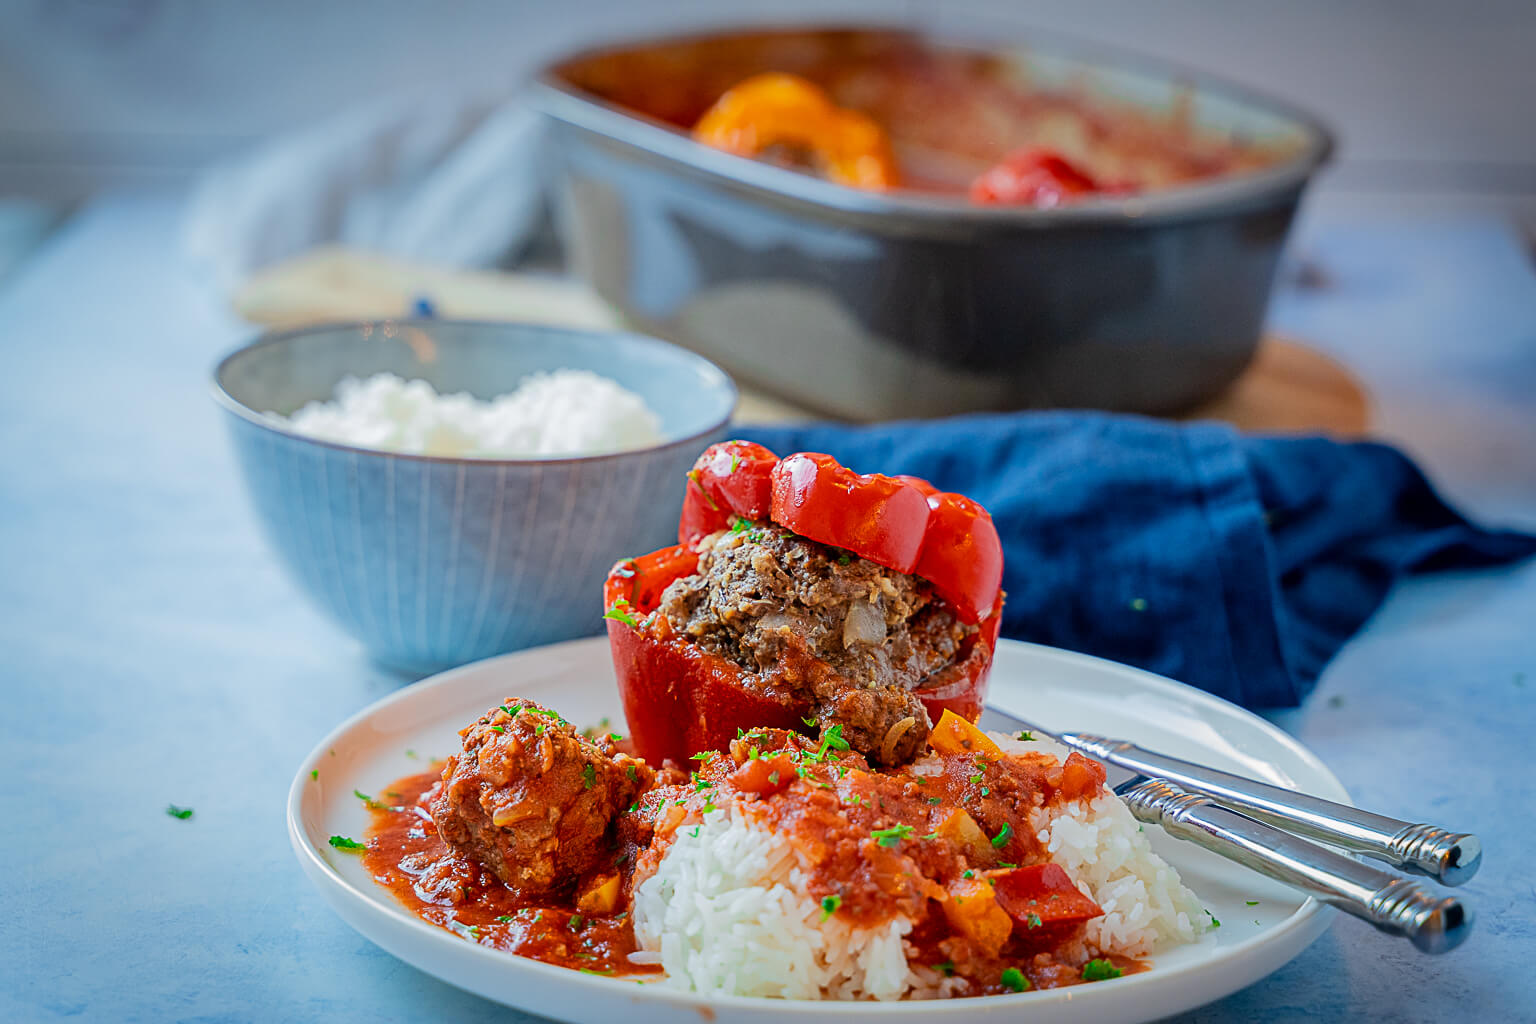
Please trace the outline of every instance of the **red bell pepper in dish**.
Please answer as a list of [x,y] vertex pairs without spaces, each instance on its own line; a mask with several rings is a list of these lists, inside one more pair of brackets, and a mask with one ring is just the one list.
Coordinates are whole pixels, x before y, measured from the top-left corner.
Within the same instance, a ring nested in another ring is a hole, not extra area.
[[1051,208],[1100,191],[1121,191],[1117,189],[1106,189],[1085,172],[1051,150],[1030,148],[1015,152],[976,178],[970,188],[971,201],[982,204],[1021,205]]
[[[784,686],[767,670],[755,674],[678,632],[658,609],[668,585],[699,573],[698,539],[729,528],[741,533],[773,523],[809,540],[851,553],[837,556],[844,565],[854,554],[898,573],[913,573],[928,580],[954,619],[970,625],[952,659],[921,680],[921,688],[903,691],[920,701],[932,722],[948,710],[974,721],[980,711],[1000,625],[1001,546],[989,515],[968,498],[940,492],[921,479],[855,474],[824,454],[799,453],[780,460],[762,446],[728,442],[708,448],[690,472],[679,534],[683,544],[615,564],[604,587],[607,624],[619,688],[638,754],[655,763],[670,759],[681,762],[698,750],[724,749],[740,730],[761,727],[800,729],[818,709],[807,692]],[[816,660],[791,666],[797,676],[836,673],[830,665]]]

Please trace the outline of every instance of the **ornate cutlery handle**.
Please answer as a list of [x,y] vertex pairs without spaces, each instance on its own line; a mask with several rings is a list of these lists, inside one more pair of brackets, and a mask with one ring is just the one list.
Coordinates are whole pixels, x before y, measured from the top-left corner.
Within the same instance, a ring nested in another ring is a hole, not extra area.
[[1157,824],[1179,839],[1187,840],[1369,922],[1384,932],[1406,936],[1420,951],[1443,953],[1458,945],[1469,933],[1473,915],[1457,898],[1435,898],[1410,882],[1215,803],[1204,795],[1190,793],[1163,779],[1134,779],[1117,790],[1139,821]]
[[1433,877],[1447,885],[1458,885],[1473,877],[1480,865],[1482,846],[1476,835],[1457,833],[1426,824],[1413,824],[1146,750],[1134,744],[1090,735],[1068,733],[1061,736],[1062,741],[1083,752],[1139,774],[1167,779],[1186,789],[1204,793],[1221,804],[1303,836],[1389,863],[1403,870]]

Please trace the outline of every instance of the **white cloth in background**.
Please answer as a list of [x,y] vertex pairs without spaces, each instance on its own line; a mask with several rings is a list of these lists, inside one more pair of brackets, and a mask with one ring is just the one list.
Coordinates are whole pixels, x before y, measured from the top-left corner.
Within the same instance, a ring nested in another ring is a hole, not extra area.
[[265,144],[252,153],[211,168],[196,187],[183,226],[183,244],[193,263],[229,293],[253,272],[323,244],[339,243],[434,265],[465,267],[492,266],[535,229],[540,211],[539,116],[511,90],[492,95],[445,97],[385,103],[349,112]]

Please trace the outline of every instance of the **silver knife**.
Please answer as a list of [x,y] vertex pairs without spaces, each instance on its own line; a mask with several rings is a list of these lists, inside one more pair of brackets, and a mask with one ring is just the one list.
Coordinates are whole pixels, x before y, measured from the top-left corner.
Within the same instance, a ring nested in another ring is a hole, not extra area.
[[1476,835],[1452,832],[1432,825],[1410,823],[1154,752],[1128,742],[1073,732],[1055,733],[993,709],[988,710],[1017,729],[1037,731],[1092,758],[1143,775],[1167,780],[1190,792],[1199,792],[1228,807],[1291,832],[1390,864],[1404,871],[1430,876],[1451,887],[1470,880],[1480,866],[1482,847]]
[[[1364,920],[1387,933],[1405,936],[1422,952],[1443,953],[1459,945],[1471,930],[1472,914],[1458,899],[1431,895],[1412,882],[1265,823],[1165,779],[1149,777],[1113,763],[1106,764],[1107,781],[1140,822],[1161,825],[1170,835],[1193,843]],[[1033,729],[1029,724],[988,708],[980,723],[987,729],[1018,722],[1018,728]]]

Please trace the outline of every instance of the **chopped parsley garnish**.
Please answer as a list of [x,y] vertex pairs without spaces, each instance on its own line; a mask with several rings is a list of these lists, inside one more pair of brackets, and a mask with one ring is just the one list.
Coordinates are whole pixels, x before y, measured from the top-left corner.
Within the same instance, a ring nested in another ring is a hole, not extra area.
[[1035,740],[1032,731],[1025,730],[1018,733],[1016,738],[1021,741],[1029,742]]
[[1018,864],[1011,862],[998,862],[998,867],[1004,869],[1009,869],[1016,868]]
[[615,973],[613,969],[608,969],[600,970],[585,968],[579,968],[580,973],[602,976],[611,976]]
[[691,831],[690,836],[693,838],[698,838],[701,830],[701,826],[695,826]]
[[828,747],[836,750],[845,751],[850,749],[850,744],[842,735],[843,727],[841,723],[830,726],[824,733],[822,739],[823,750]]
[[991,839],[991,844],[996,848],[1001,849],[1006,845],[1013,831],[1011,824],[1005,822],[999,833]]
[[174,818],[181,820],[187,820],[193,817],[195,811],[191,808],[183,808],[173,804],[169,804],[166,808],[166,814]]
[[635,811],[638,807],[638,801],[635,801],[627,808],[625,813],[631,813]]
[[618,621],[634,629],[639,629],[640,623],[629,611],[630,603],[627,599],[621,597],[616,599],[612,607],[604,613],[604,618]]
[[633,764],[626,766],[626,776],[632,781],[637,781],[637,771],[635,766]]
[[947,960],[941,963],[933,965],[933,969],[941,973],[946,977],[950,977],[954,975],[955,966],[952,960]]
[[719,810],[719,809],[711,800],[706,802],[701,811],[702,814],[707,814]]
[[701,762],[706,761],[710,758],[712,752],[704,751],[706,752],[701,752],[690,755],[689,760],[696,760]]
[[609,740],[616,743],[621,741],[625,738],[621,734],[615,733],[609,733],[608,736]]
[[698,488],[700,494],[709,508],[714,511],[718,511],[719,507],[715,500],[708,493],[703,486],[700,473],[697,469],[688,471],[686,475],[689,480]]
[[1003,970],[1000,977],[1000,983],[1006,988],[1014,992],[1022,992],[1029,988],[1030,984],[1028,980],[1019,969],[1011,967]]
[[937,797],[930,797],[927,802],[931,805],[937,805],[942,802],[941,798]]
[[366,848],[366,845],[344,836],[338,835],[333,835],[328,838],[329,845],[336,849],[350,851],[360,851]]
[[961,877],[967,879],[975,878],[975,871],[971,869],[968,869],[962,873]]
[[1259,905],[1259,901],[1245,901],[1247,906],[1254,906]]
[[1094,959],[1087,962],[1082,969],[1081,977],[1084,981],[1093,982],[1119,978],[1123,975],[1122,970],[1106,959]]
[[499,707],[499,709],[511,717],[516,717],[522,710],[522,705],[512,706],[510,707],[504,704]]
[[990,793],[990,788],[985,786],[980,788],[980,795],[983,797],[987,797]]
[[582,773],[584,790],[593,788],[595,781],[595,768],[590,762],[585,764]]
[[1030,913],[1026,919],[1026,928],[1030,930],[1037,928],[1042,927],[1043,923],[1039,915],[1035,913]]
[[542,736],[546,729],[546,723],[539,723],[535,729],[536,736]]
[[311,774],[312,780],[318,780],[318,769],[312,769]]
[[733,524],[730,532],[734,535],[738,535],[746,532],[752,528],[751,522],[748,519],[737,517]]
[[814,728],[817,724],[817,719],[810,717],[802,717],[802,721],[809,727]]
[[367,794],[363,793],[354,788],[353,795],[364,803],[369,809],[378,810],[388,810],[387,806]]
[[901,840],[911,835],[914,830],[912,826],[899,824],[890,828],[871,831],[871,837],[875,839],[880,846],[890,848],[896,847]]
[[506,728],[498,724],[490,726],[490,729],[500,734],[506,734]]
[[502,923],[509,923],[514,921],[515,917],[511,915],[500,915],[495,918],[496,921]]
[[823,922],[829,919],[841,905],[842,899],[840,895],[833,894],[825,897],[821,900],[822,915],[821,919]]
[[570,929],[574,931],[579,930],[583,927],[584,919],[580,914],[573,914],[569,920],[568,925]]

